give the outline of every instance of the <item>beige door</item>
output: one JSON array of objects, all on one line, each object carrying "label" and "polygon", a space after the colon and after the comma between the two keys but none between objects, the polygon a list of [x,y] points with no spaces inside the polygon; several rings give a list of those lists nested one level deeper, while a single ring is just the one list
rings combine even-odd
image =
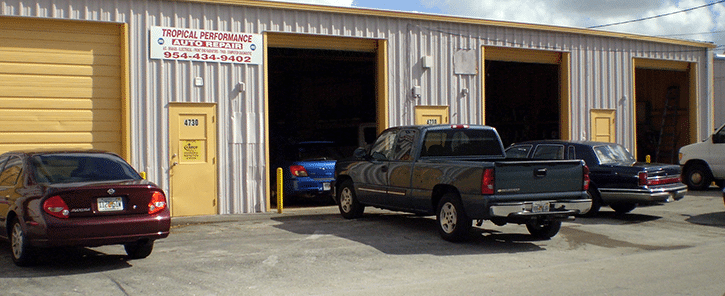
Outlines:
[{"label": "beige door", "polygon": [[216,106],[212,104],[188,103],[172,103],[169,108],[170,166],[170,198],[172,216],[213,215],[218,213],[217,206],[217,188],[216,141]]},{"label": "beige door", "polygon": [[601,142],[615,142],[615,114],[616,116],[615,110],[590,110],[591,124],[591,140]]},{"label": "beige door", "polygon": [[416,125],[437,124],[445,124],[449,123],[448,113],[449,115],[448,106],[415,106]]}]

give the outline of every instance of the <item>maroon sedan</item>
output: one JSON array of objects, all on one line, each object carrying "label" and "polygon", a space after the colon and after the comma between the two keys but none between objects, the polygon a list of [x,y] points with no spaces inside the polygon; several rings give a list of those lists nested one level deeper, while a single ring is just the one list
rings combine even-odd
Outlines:
[{"label": "maroon sedan", "polygon": [[154,241],[168,236],[170,227],[170,215],[165,194],[154,184],[143,179],[130,165],[117,155],[98,151],[43,151],[39,152],[11,152],[0,155],[0,221],[5,228],[0,235],[10,240],[12,249],[12,258],[15,264],[22,266],[31,264],[44,248],[52,247],[73,246],[89,247],[116,244],[123,244],[130,259],[145,258],[152,252]]}]

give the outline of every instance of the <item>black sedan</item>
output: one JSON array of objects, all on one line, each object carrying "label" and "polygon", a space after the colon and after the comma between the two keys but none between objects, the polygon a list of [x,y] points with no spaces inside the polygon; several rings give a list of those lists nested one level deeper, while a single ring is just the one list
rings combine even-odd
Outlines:
[{"label": "black sedan", "polygon": [[42,152],[11,152],[0,155],[0,222],[6,231],[0,231],[0,236],[10,240],[14,264],[22,266],[32,264],[45,248],[70,246],[87,247],[116,244],[123,244],[130,259],[146,257],[152,252],[154,241],[168,236],[170,227],[170,213],[165,195],[162,190],[152,183],[145,180],[126,162],[115,154],[96,151],[46,151]]},{"label": "black sedan", "polygon": [[664,203],[682,199],[687,191],[686,185],[681,182],[681,169],[679,165],[637,162],[630,152],[620,144],[599,142],[579,141],[542,140],[517,143],[512,144],[506,151],[508,159],[583,159],[590,170],[590,181],[589,192],[593,201],[592,208],[587,215],[595,215],[601,206],[609,206],[618,214],[628,213],[639,205]]}]

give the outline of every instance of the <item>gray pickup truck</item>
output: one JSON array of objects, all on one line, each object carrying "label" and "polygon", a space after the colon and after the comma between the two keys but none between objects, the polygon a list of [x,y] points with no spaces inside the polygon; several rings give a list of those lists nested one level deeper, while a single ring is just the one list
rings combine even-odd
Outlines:
[{"label": "gray pickup truck", "polygon": [[337,160],[335,171],[334,196],[343,217],[350,219],[362,216],[365,206],[414,213],[420,215],[436,215],[442,238],[449,241],[460,241],[466,239],[475,219],[479,227],[487,219],[500,226],[510,223],[525,224],[532,235],[539,238],[547,239],[556,235],[561,227],[561,221],[586,212],[591,208],[591,200],[586,193],[589,181],[588,170],[582,160],[530,161],[505,161],[505,152],[497,131],[491,127],[480,125],[428,125],[394,127],[383,131],[369,149],[358,148],[351,159]]}]

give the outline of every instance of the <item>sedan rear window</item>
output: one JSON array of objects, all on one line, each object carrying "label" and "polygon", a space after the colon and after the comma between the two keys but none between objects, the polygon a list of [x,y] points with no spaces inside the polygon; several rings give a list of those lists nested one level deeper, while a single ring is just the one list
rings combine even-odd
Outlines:
[{"label": "sedan rear window", "polygon": [[141,179],[140,175],[129,165],[117,156],[109,154],[67,153],[35,155],[30,160],[38,183],[62,183],[81,182],[104,181],[131,180],[136,180]]}]

